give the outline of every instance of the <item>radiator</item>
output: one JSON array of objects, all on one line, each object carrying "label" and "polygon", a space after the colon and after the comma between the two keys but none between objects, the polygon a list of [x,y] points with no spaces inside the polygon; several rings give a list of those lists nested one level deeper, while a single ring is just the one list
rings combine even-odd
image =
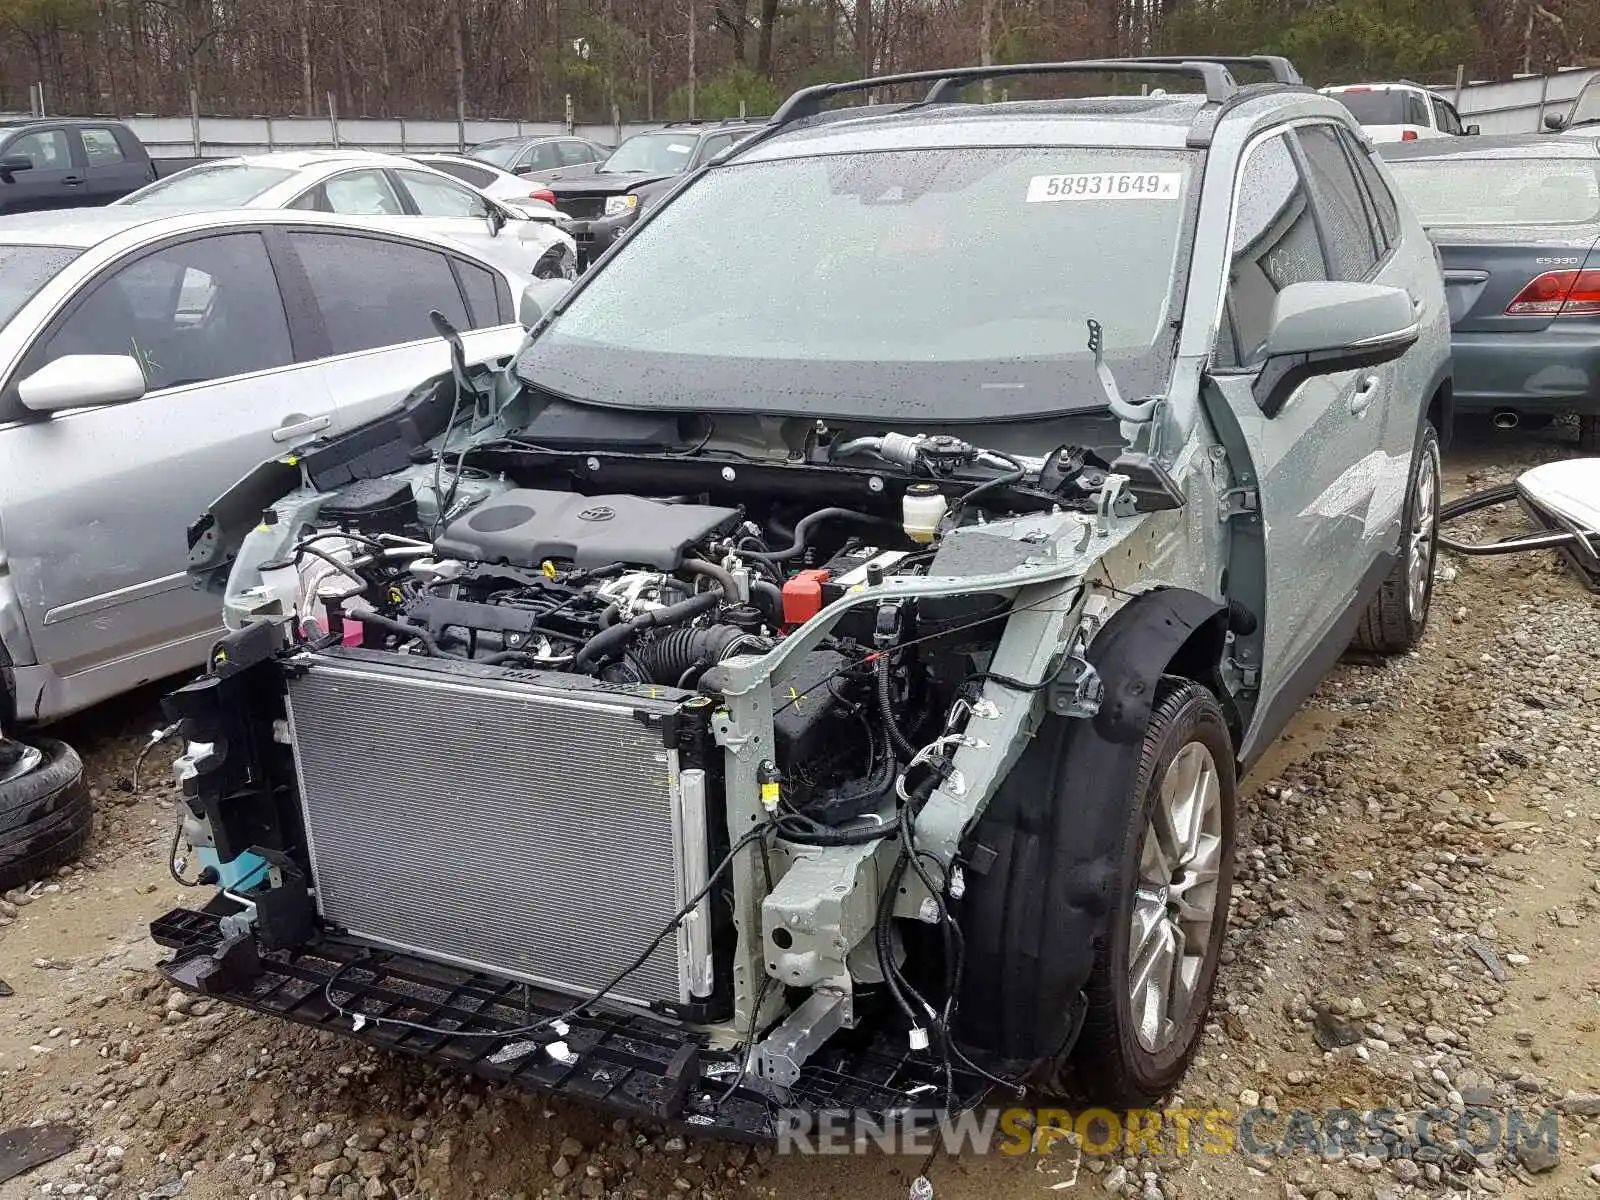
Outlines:
[{"label": "radiator", "polygon": [[[318,906],[324,918],[373,943],[581,994],[605,984],[648,945],[706,881],[704,773],[678,770],[677,752],[666,748],[662,730],[676,703],[530,682],[531,672],[432,662],[414,667],[337,650],[306,656],[288,686],[288,709]],[[633,1003],[684,1002],[711,992],[708,912],[705,903],[610,995]]]}]

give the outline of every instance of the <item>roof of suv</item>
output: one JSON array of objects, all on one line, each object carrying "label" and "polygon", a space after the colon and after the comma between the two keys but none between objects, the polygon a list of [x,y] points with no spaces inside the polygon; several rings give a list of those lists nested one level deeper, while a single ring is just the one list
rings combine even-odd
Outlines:
[{"label": "roof of suv", "polygon": [[0,117],[0,128],[14,128],[38,124],[59,125],[89,125],[100,126],[125,124],[117,118],[71,117],[23,117]]},{"label": "roof of suv", "polygon": [[1307,87],[1273,84],[1245,85],[1224,105],[1215,105],[1198,93],[979,103],[946,102],[935,105],[878,105],[834,110],[794,124],[736,153],[741,161],[760,161],[851,150],[939,148],[976,145],[1009,146],[1063,145],[1168,149],[1193,148],[1192,131],[1208,110],[1219,115],[1242,110],[1250,103],[1288,96],[1325,108],[1329,115],[1348,122],[1348,109]]}]

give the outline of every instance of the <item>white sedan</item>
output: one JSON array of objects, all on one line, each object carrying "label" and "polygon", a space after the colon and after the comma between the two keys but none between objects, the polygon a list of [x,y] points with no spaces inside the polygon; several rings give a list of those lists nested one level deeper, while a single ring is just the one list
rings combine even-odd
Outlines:
[{"label": "white sedan", "polygon": [[115,202],[115,206],[152,206],[190,211],[239,208],[290,209],[383,219],[394,227],[447,236],[512,269],[538,278],[573,277],[577,261],[574,239],[548,221],[530,220],[522,209],[509,207],[451,176],[405,157],[355,150],[268,153],[205,162],[155,182]]},{"label": "white sedan", "polygon": [[464,156],[442,153],[418,153],[408,157],[413,161],[451,175],[490,197],[535,219],[558,219],[560,214],[554,207],[553,194],[546,183],[512,174],[488,163]]}]

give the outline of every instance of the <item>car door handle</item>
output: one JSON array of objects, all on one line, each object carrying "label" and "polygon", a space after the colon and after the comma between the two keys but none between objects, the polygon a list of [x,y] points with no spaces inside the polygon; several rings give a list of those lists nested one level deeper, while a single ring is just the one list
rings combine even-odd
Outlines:
[{"label": "car door handle", "polygon": [[82,177],[71,176],[61,179],[64,186],[81,186],[87,181]]},{"label": "car door handle", "polygon": [[292,414],[271,433],[274,441],[281,442],[329,428],[332,422],[331,416],[306,417],[301,414]]},{"label": "car door handle", "polygon": [[1380,381],[1376,375],[1368,375],[1362,382],[1360,386],[1351,396],[1349,402],[1349,410],[1352,415],[1360,416],[1365,412],[1378,392]]}]

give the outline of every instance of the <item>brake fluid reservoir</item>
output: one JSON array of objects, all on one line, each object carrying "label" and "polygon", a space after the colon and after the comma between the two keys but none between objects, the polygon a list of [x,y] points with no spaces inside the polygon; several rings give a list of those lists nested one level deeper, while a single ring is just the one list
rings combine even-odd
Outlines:
[{"label": "brake fluid reservoir", "polygon": [[904,493],[902,509],[903,530],[908,538],[917,543],[927,544],[933,541],[940,522],[946,513],[948,506],[945,497],[934,484],[923,482],[910,485]]}]

